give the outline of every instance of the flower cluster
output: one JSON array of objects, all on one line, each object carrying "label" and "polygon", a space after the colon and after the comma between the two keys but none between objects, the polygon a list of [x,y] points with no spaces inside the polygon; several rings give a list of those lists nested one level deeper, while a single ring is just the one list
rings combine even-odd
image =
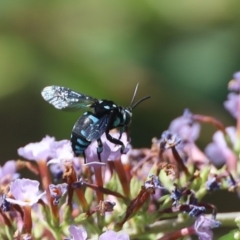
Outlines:
[{"label": "flower cluster", "polygon": [[[0,204],[0,233],[1,239],[85,240],[90,239],[111,240],[144,239],[177,239],[196,234],[200,240],[210,240],[214,238],[212,229],[220,226],[220,221],[223,226],[226,218],[236,229],[229,239],[237,239],[240,233],[233,218],[240,219],[236,212],[231,219],[217,210],[214,204],[204,201],[205,196],[224,189],[233,192],[240,192],[239,176],[240,132],[240,73],[236,73],[233,80],[229,84],[230,95],[224,105],[237,121],[236,126],[227,127],[220,121],[214,117],[191,113],[187,108],[182,115],[171,122],[168,129],[162,133],[160,138],[153,138],[150,148],[136,149],[130,145],[129,138],[126,133],[121,134],[115,130],[110,133],[114,138],[121,139],[125,147],[123,154],[119,145],[109,142],[104,133],[101,137],[102,147],[100,162],[97,142],[93,141],[87,148],[85,152],[87,162],[81,157],[74,156],[70,141],[66,140],[57,141],[54,137],[47,136],[37,143],[31,143],[18,149],[18,154],[26,160],[7,161],[0,169],[0,181],[1,185]],[[216,129],[212,142],[207,145],[204,151],[198,147],[196,141],[201,133],[202,123],[213,125]],[[35,174],[37,180],[22,178],[18,171],[25,168]]]}]

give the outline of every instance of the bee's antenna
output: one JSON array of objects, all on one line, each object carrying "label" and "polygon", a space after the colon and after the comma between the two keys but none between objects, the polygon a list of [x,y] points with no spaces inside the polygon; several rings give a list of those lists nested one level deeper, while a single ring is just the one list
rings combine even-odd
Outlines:
[{"label": "bee's antenna", "polygon": [[141,99],[137,102],[131,107],[132,109],[145,100],[149,99],[150,97],[151,96],[147,96]]},{"label": "bee's antenna", "polygon": [[131,101],[130,106],[132,109],[138,105],[140,103],[145,100],[150,98],[150,96],[147,96],[141,99],[137,102],[134,104],[133,103],[138,89],[139,83],[136,84],[138,85],[136,85],[134,93]]},{"label": "bee's antenna", "polygon": [[134,101],[138,88],[139,83],[136,84],[138,85],[136,85],[134,93],[130,104],[130,106],[131,108]]}]

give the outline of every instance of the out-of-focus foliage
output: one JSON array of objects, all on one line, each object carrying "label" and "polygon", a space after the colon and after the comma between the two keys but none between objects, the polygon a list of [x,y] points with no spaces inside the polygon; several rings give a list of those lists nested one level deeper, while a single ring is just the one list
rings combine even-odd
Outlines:
[{"label": "out-of-focus foliage", "polygon": [[[21,1],[0,1],[0,108],[1,144],[2,161],[16,157],[15,149],[29,142],[41,139],[44,134],[54,135],[60,139],[69,137],[73,124],[81,113],[66,114],[54,109],[43,101],[40,94],[41,89],[47,85],[63,85],[98,98],[112,99],[119,104],[127,106],[130,102],[136,82],[140,83],[138,98],[150,94],[152,98],[135,109],[131,131],[135,146],[150,146],[153,135],[159,137],[162,131],[167,128],[171,120],[182,113],[184,108],[189,107],[192,112],[205,113],[211,113],[226,123],[231,122],[231,118],[222,114],[222,103],[226,95],[227,80],[231,78],[232,73],[240,69],[239,53],[240,27],[240,3],[234,0],[196,1],[185,0],[179,1],[155,1],[151,0],[139,1],[36,1],[25,0]],[[204,144],[210,140],[211,136],[207,128],[200,141]]]}]

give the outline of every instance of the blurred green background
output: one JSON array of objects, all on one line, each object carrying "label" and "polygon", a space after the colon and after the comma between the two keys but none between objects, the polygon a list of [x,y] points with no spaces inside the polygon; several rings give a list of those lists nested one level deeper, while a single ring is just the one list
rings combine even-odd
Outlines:
[{"label": "blurred green background", "polygon": [[[152,98],[135,108],[131,130],[132,143],[134,147],[150,147],[152,137],[159,137],[163,131],[167,129],[171,120],[182,114],[184,108],[188,108],[195,113],[213,115],[228,125],[233,125],[234,121],[224,109],[222,104],[227,94],[227,84],[234,72],[240,70],[240,2],[235,0],[192,1],[186,0],[158,1],[154,0],[136,1],[91,1],[36,1],[24,0],[20,1],[2,0],[0,4],[0,118],[1,162],[11,159],[17,159],[17,149],[27,143],[40,141],[46,134],[54,136],[59,140],[69,138],[73,125],[82,112],[67,113],[56,110],[42,99],[40,92],[47,85],[62,85],[95,97],[113,100],[120,105],[129,106],[136,83],[140,83],[137,99],[150,94]],[[205,125],[198,143],[203,147],[211,140],[211,136],[215,129]],[[218,202],[212,198],[206,199],[218,206],[222,202],[221,211],[228,211],[230,206],[222,203],[228,200],[221,195]],[[234,206],[233,195],[236,205],[240,201],[232,194],[231,202]]]},{"label": "blurred green background", "polygon": [[[233,120],[224,109],[222,103],[226,98],[228,81],[234,72],[240,69],[240,2],[234,0],[196,1],[185,0],[179,1],[157,1],[153,0],[137,1],[60,1],[37,1],[24,0],[20,1],[0,1],[0,92],[1,162],[17,158],[17,148],[31,142],[39,141],[47,134],[60,139],[69,138],[73,125],[82,112],[67,113],[56,110],[42,99],[40,92],[47,85],[62,85],[95,97],[113,100],[119,105],[128,106],[136,84],[140,83],[137,99],[150,94],[152,98],[135,108],[131,130],[133,147],[150,147],[152,137],[159,136],[168,127],[171,120],[182,114],[184,108],[190,108],[192,112],[197,113],[214,115],[228,125],[233,124]],[[211,139],[211,135],[215,130],[205,125],[199,143],[203,148]]]}]

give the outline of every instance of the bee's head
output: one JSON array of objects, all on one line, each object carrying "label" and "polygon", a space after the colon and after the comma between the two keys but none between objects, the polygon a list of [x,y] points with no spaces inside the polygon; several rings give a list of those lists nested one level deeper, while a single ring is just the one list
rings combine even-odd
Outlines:
[{"label": "bee's head", "polygon": [[132,116],[132,108],[128,107],[126,108],[122,108],[121,112],[123,120],[121,124],[123,125],[127,125],[130,124]]}]

